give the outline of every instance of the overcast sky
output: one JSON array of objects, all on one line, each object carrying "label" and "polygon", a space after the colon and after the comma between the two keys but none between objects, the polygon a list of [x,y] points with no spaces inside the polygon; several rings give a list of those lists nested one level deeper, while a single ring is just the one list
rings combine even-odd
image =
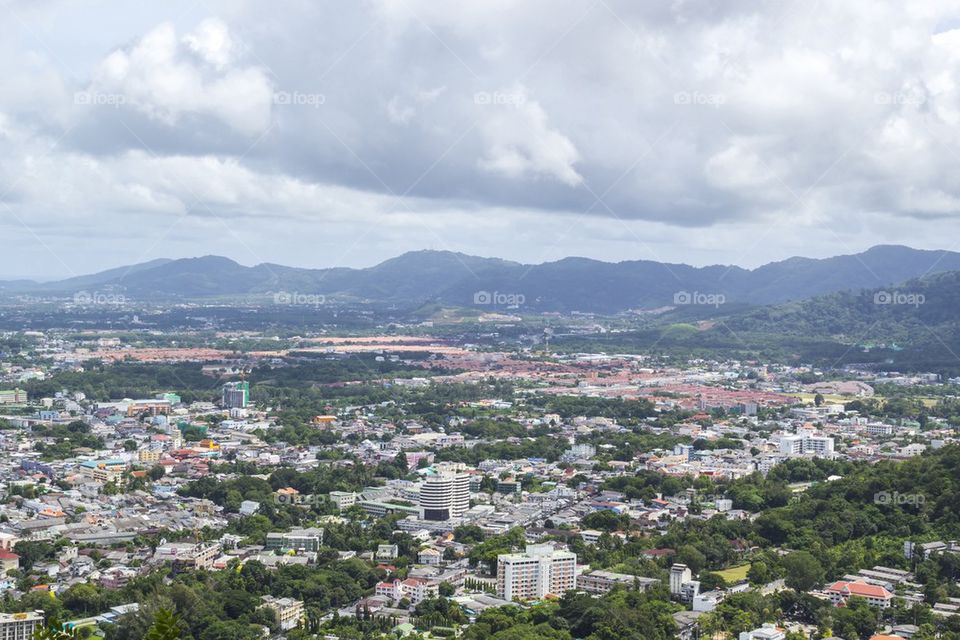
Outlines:
[{"label": "overcast sky", "polygon": [[248,265],[270,262],[299,266],[367,266],[412,249],[444,249],[535,263],[577,254],[612,261],[632,259],[753,266],[795,255],[822,257],[893,243],[925,248],[960,249],[960,9],[948,2],[686,2],[682,0],[397,0],[171,1],[0,0],[0,276],[62,277],[155,258],[221,254]]}]

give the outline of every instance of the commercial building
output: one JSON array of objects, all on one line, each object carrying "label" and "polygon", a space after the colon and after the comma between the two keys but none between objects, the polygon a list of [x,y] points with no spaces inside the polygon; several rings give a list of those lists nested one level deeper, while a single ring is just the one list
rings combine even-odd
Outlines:
[{"label": "commercial building", "polygon": [[566,551],[556,550],[552,544],[527,545],[524,553],[505,554],[498,556],[497,581],[497,595],[506,601],[539,599],[551,594],[559,595],[576,588],[576,554]]},{"label": "commercial building", "polygon": [[469,475],[450,472],[428,477],[420,487],[419,496],[419,502],[425,520],[440,521],[461,517],[470,507]]}]

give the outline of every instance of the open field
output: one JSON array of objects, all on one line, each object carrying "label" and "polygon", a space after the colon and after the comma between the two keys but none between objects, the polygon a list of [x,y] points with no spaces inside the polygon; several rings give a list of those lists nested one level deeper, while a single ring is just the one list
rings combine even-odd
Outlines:
[{"label": "open field", "polygon": [[750,564],[746,564],[715,572],[719,575],[729,584],[736,583],[746,579],[749,570],[751,566]]}]

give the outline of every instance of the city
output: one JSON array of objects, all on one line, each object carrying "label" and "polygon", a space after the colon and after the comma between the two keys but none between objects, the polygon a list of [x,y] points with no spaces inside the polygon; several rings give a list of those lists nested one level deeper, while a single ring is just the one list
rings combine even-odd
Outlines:
[{"label": "city", "polygon": [[960,640],[960,72],[960,7],[946,1],[658,0],[171,0],[148,2],[0,0],[0,640]]}]

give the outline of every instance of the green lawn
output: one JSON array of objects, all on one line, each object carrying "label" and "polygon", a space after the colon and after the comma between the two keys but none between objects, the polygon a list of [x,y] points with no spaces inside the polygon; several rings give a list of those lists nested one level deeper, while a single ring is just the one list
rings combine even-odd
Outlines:
[{"label": "green lawn", "polygon": [[733,567],[720,571],[715,572],[719,575],[729,584],[736,583],[746,579],[747,574],[751,566],[750,564],[746,564],[739,566]]}]

